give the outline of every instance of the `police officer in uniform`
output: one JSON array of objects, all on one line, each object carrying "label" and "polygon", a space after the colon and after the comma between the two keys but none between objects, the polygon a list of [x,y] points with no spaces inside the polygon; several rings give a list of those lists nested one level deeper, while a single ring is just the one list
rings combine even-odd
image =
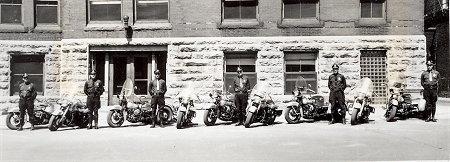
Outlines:
[{"label": "police officer in uniform", "polygon": [[329,76],[328,85],[330,92],[329,101],[331,105],[331,116],[332,118],[329,124],[334,124],[335,122],[335,118],[337,107],[338,106],[340,107],[341,111],[340,111],[342,118],[342,124],[346,124],[345,117],[346,113],[345,98],[344,91],[346,87],[346,80],[343,74],[338,73],[339,69],[339,67],[336,63],[332,65],[333,72],[334,73]]},{"label": "police officer in uniform", "polygon": [[432,121],[434,122],[438,121],[435,118],[436,105],[439,82],[440,75],[438,71],[434,70],[433,69],[434,64],[430,61],[428,61],[427,64],[427,70],[422,73],[421,78],[421,84],[424,89],[423,94],[423,96],[426,101],[426,111],[428,118],[424,121],[428,122]]},{"label": "police officer in uniform", "polygon": [[86,103],[89,110],[88,124],[87,129],[92,129],[92,120],[94,120],[95,125],[94,129],[98,129],[98,110],[101,106],[100,99],[100,97],[104,91],[103,83],[96,77],[96,71],[92,70],[89,76],[89,78],[85,83],[84,88],[84,92],[87,96],[87,101]]},{"label": "police officer in uniform", "polygon": [[[155,79],[150,82],[148,88],[150,95],[152,95],[151,101],[152,115],[152,124],[151,128],[154,128],[157,117],[155,117],[157,108],[157,104],[159,108],[161,111],[165,104],[165,100],[164,95],[166,93],[167,89],[165,81],[161,78],[161,74],[159,70],[158,69],[154,71],[155,77]],[[163,128],[164,128],[163,122],[160,119],[160,127]]]},{"label": "police officer in uniform", "polygon": [[240,67],[237,68],[237,73],[238,75],[233,79],[234,91],[236,92],[235,97],[235,104],[237,108],[237,112],[238,122],[235,126],[243,125],[243,123],[245,119],[245,110],[248,104],[248,91],[250,88],[250,84],[249,80],[247,76],[243,75],[243,69]]},{"label": "police officer in uniform", "polygon": [[34,118],[33,112],[34,110],[34,101],[37,95],[36,90],[34,84],[29,81],[29,76],[26,72],[22,77],[23,81],[24,82],[19,85],[19,91],[20,101],[19,99],[20,121],[19,128],[16,130],[20,131],[23,130],[24,120],[25,110],[27,111],[29,119],[29,121],[31,124],[31,130],[34,130],[34,122],[33,124]]}]

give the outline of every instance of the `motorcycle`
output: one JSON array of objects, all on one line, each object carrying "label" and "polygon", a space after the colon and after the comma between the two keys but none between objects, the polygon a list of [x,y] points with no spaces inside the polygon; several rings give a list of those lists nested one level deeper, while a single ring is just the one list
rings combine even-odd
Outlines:
[{"label": "motorcycle", "polygon": [[175,98],[178,98],[178,102],[179,102],[177,117],[176,128],[179,129],[186,127],[192,124],[192,119],[196,116],[196,112],[191,108],[194,108],[194,100],[196,99],[200,100],[198,96],[194,92],[194,82],[190,81],[188,84],[187,88],[183,89],[181,93],[177,94]]},{"label": "motorcycle", "polygon": [[271,94],[271,90],[273,89],[270,83],[263,81],[259,81],[254,87],[251,91],[249,104],[246,110],[246,119],[244,123],[245,128],[249,128],[252,123],[257,122],[258,122],[271,125],[272,124],[273,124],[277,116],[281,116],[282,112],[282,110],[278,110],[278,106],[276,105],[275,104],[270,95]]},{"label": "motorcycle", "polygon": [[216,91],[209,94],[210,97],[213,101],[213,103],[209,105],[205,106],[206,110],[204,114],[204,122],[206,126],[210,126],[214,125],[217,119],[218,118],[223,121],[236,121],[237,119],[237,108],[234,103],[234,95],[230,93],[231,86],[229,86],[229,88],[224,94],[221,92]]},{"label": "motorcycle", "polygon": [[348,112],[351,117],[351,125],[355,125],[359,122],[368,122],[370,113],[375,113],[375,108],[371,106],[370,106],[372,94],[378,95],[373,92],[373,85],[372,81],[368,78],[362,78],[356,86],[350,93],[354,98],[352,103],[351,99],[347,106],[348,108]]},{"label": "motorcycle", "polygon": [[[49,120],[51,116],[51,114],[54,110],[55,109],[53,104],[51,102],[50,104],[51,99],[45,99],[43,103],[39,103],[34,105],[34,112],[33,110],[34,119],[35,120],[31,121],[34,125],[44,125],[49,123]],[[19,107],[8,110],[8,114],[6,118],[6,124],[9,129],[13,130],[17,130],[17,129],[20,125],[20,112]],[[29,120],[28,113],[25,113],[24,117],[24,121],[28,121]]]},{"label": "motorcycle", "polygon": [[389,92],[389,96],[388,101],[385,107],[386,111],[385,115],[386,121],[390,122],[394,121],[394,117],[406,117],[413,116],[422,115],[422,118],[426,118],[425,107],[426,101],[421,97],[412,98],[412,94],[405,92],[406,86],[404,77],[397,75],[393,80],[389,82],[388,86]]},{"label": "motorcycle", "polygon": [[[122,92],[116,96],[119,100],[119,106],[114,106],[116,107],[111,108],[107,116],[107,122],[109,126],[114,127],[120,127],[125,120],[132,123],[142,122],[147,123],[152,123],[152,111],[151,104],[145,96],[141,96],[137,101],[137,97],[134,93],[134,89],[132,81],[130,78],[127,78],[123,85]],[[157,108],[156,115],[157,119],[156,122],[168,123],[174,120],[173,115],[174,117],[172,106],[166,105],[162,108]]]},{"label": "motorcycle", "polygon": [[78,127],[83,128],[87,127],[88,123],[88,117],[89,111],[85,103],[84,103],[79,99],[75,99],[61,98],[56,101],[57,104],[60,105],[60,109],[55,110],[50,118],[49,125],[48,127],[50,131],[55,131],[63,125],[70,126],[68,127],[80,126]]},{"label": "motorcycle", "polygon": [[315,118],[327,116],[328,107],[324,103],[324,96],[316,94],[316,92],[310,89],[311,85],[306,83],[305,79],[301,76],[299,76],[296,81],[294,90],[292,93],[294,97],[295,101],[288,103],[285,112],[285,120],[290,124],[299,123],[302,116],[305,119],[310,119],[314,120]]}]

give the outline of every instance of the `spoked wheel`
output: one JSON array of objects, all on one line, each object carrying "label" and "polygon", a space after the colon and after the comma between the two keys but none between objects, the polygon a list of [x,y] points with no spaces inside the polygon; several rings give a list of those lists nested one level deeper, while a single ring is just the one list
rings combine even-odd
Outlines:
[{"label": "spoked wheel", "polygon": [[217,119],[217,115],[214,110],[215,109],[209,109],[205,111],[204,116],[204,122],[206,126],[213,126],[215,123]]},{"label": "spoked wheel", "polygon": [[17,130],[20,125],[20,120],[19,113],[9,113],[6,118],[6,124],[9,129],[13,130]]},{"label": "spoked wheel", "polygon": [[358,115],[359,109],[355,109],[357,108],[353,109],[351,116],[351,125],[355,125],[358,124]]},{"label": "spoked wheel", "polygon": [[62,116],[58,115],[52,115],[49,121],[49,130],[54,131],[56,131],[62,124],[62,120],[61,122]]},{"label": "spoked wheel", "polygon": [[108,113],[107,120],[108,125],[114,128],[115,127],[119,127],[123,124],[124,120],[124,118],[122,112],[123,111],[111,111]]},{"label": "spoked wheel", "polygon": [[177,122],[176,127],[177,129],[181,129],[184,123],[183,117],[184,119],[184,114],[185,112],[180,111],[178,114],[177,118]]},{"label": "spoked wheel", "polygon": [[391,106],[390,111],[388,115],[389,115],[386,119],[387,122],[392,122],[397,112],[397,106]]},{"label": "spoked wheel", "polygon": [[288,107],[285,111],[285,120],[290,124],[294,124],[298,122],[300,120],[301,116],[300,114],[296,113],[294,108],[292,107]]},{"label": "spoked wheel", "polygon": [[247,115],[246,119],[244,123],[245,128],[249,128],[251,123],[252,123],[254,115],[254,113],[250,112],[248,112]]}]

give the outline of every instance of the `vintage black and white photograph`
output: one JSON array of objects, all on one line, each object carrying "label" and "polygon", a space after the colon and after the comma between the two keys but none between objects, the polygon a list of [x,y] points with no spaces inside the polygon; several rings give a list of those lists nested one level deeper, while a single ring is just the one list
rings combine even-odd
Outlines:
[{"label": "vintage black and white photograph", "polygon": [[449,0],[443,0],[31,0],[0,0],[0,162],[66,161],[94,162],[99,161],[127,162],[180,161],[262,162],[333,161],[450,161],[450,97]]}]

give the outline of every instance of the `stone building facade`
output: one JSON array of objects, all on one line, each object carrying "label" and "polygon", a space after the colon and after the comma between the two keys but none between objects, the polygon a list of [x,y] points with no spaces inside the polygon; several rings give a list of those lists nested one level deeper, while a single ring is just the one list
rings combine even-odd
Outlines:
[{"label": "stone building facade", "polygon": [[[0,28],[0,34],[4,39],[0,40],[0,69],[1,73],[0,88],[2,109],[17,106],[18,96],[14,94],[15,79],[20,75],[14,71],[24,58],[37,58],[37,66],[43,68],[40,72],[42,91],[38,96],[39,100],[69,95],[85,100],[82,88],[90,70],[96,69],[105,85],[106,90],[102,97],[102,105],[116,105],[115,96],[125,78],[132,78],[140,95],[146,95],[146,86],[153,76],[151,72],[157,68],[163,71],[163,78],[167,81],[168,87],[167,97],[172,97],[184,87],[187,81],[195,81],[200,97],[206,101],[211,90],[220,89],[227,90],[227,79],[235,74],[235,66],[247,65],[244,71],[253,76],[254,82],[267,81],[274,84],[272,92],[277,102],[282,102],[292,99],[288,91],[291,83],[286,80],[298,74],[308,76],[308,81],[317,92],[328,96],[327,78],[331,73],[331,65],[336,62],[341,65],[341,73],[345,74],[351,88],[360,78],[377,74],[377,92],[386,93],[385,83],[392,77],[404,74],[409,90],[420,90],[420,72],[425,70],[426,52],[426,40],[423,30],[423,11],[423,2],[412,2],[408,0],[381,1],[382,18],[361,18],[361,3],[366,1],[354,0],[344,3],[331,0],[314,1],[316,8],[316,18],[306,20],[289,20],[282,17],[286,5],[284,1],[262,0],[256,1],[256,18],[249,21],[228,22],[223,16],[226,1],[196,0],[171,0],[167,2],[169,18],[168,22],[142,23],[136,20],[133,0],[121,0],[121,18],[125,15],[130,16],[131,35],[126,37],[123,20],[99,24],[89,20],[89,0],[83,1],[59,0],[59,30],[35,30],[32,23],[25,24],[27,31],[12,31]],[[294,56],[295,60],[287,60]]]}]

